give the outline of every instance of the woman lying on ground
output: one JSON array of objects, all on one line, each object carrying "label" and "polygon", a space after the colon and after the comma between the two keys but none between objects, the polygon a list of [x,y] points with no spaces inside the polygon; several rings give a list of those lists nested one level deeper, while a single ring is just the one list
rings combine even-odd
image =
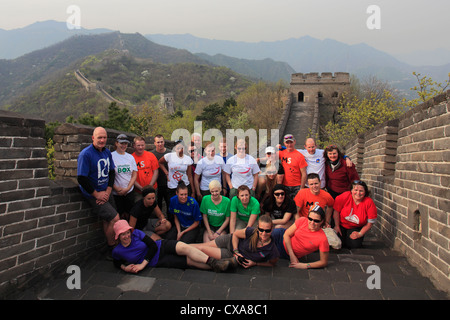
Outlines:
[{"label": "woman lying on ground", "polygon": [[113,249],[112,254],[114,265],[126,272],[137,273],[148,266],[153,267],[179,268],[184,269],[189,267],[193,267],[201,269],[212,269],[216,272],[223,272],[235,263],[230,259],[218,260],[208,256],[199,250],[183,242],[174,240],[160,240],[154,241],[142,231],[131,227],[126,220],[120,220],[114,224],[115,240],[119,239],[119,244]]},{"label": "woman lying on ground", "polygon": [[215,240],[201,244],[190,244],[207,254],[207,255],[216,259],[225,259],[234,257],[245,269],[256,265],[261,266],[274,266],[278,260],[279,254],[274,240],[271,235],[273,228],[272,219],[265,215],[260,217],[256,228],[250,227],[243,229],[236,230],[233,234],[228,234],[217,237]]},{"label": "woman lying on ground", "polygon": [[[325,219],[325,211],[319,206],[312,206],[307,217],[301,217],[295,221],[293,225],[287,229],[275,229],[273,235],[280,253],[280,257],[286,259],[290,259],[290,267],[302,269],[317,268],[327,267],[329,254],[329,243],[325,233],[322,229]],[[320,260],[309,263],[300,263],[298,259],[318,250],[320,253]]]}]

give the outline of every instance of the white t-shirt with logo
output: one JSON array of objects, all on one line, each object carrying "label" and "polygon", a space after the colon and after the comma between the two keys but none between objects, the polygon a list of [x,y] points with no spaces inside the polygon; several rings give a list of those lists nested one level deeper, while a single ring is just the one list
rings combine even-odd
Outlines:
[{"label": "white t-shirt with logo", "polygon": [[254,178],[254,174],[260,173],[260,169],[254,157],[246,154],[244,158],[240,158],[236,155],[229,158],[226,163],[224,171],[229,174],[231,174],[231,181],[233,188],[237,188],[242,185],[247,185],[251,189],[253,186]]},{"label": "white t-shirt with logo", "polygon": [[206,157],[200,159],[196,166],[195,174],[201,175],[200,184],[200,190],[209,190],[209,183],[213,180],[217,180],[221,183],[221,176],[225,166],[225,162],[221,156],[216,155],[211,160]]},{"label": "white t-shirt with logo", "polygon": [[321,188],[325,188],[326,183],[325,176],[325,159],[323,156],[324,150],[322,149],[316,149],[315,154],[312,155],[308,153],[309,152],[305,149],[297,149],[304,157],[308,165],[306,169],[307,169],[307,174],[312,173],[316,173],[319,175],[321,183]]},{"label": "white t-shirt with logo", "polygon": [[188,177],[187,172],[188,167],[193,164],[193,160],[188,156],[183,154],[183,157],[181,158],[174,152],[163,155],[168,165],[168,180],[167,184],[168,188],[173,189],[177,188],[178,182],[182,180],[186,185],[186,186],[190,184]]},{"label": "white t-shirt with logo", "polygon": [[[120,154],[116,151],[112,152],[112,157],[114,162],[115,168],[115,179],[114,184],[122,188],[126,188],[128,185],[132,175],[133,171],[137,171],[136,161],[132,155],[128,153]],[[128,192],[128,193],[134,190],[134,185],[133,185]],[[113,194],[117,196],[117,194],[113,189]]]}]

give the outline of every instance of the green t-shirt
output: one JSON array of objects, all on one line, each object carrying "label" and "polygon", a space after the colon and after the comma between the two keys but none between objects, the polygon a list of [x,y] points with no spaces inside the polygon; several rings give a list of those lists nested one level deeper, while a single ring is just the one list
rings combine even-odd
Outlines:
[{"label": "green t-shirt", "polygon": [[249,219],[251,214],[254,214],[259,215],[260,211],[260,205],[257,199],[253,197],[251,197],[248,205],[247,208],[244,208],[241,202],[236,195],[235,195],[231,201],[231,205],[230,210],[232,212],[236,212],[236,214],[237,218],[242,220],[246,222],[248,222]]},{"label": "green t-shirt", "polygon": [[200,209],[201,213],[207,215],[208,221],[210,225],[216,227],[220,227],[224,222],[226,218],[230,216],[230,199],[226,197],[222,196],[222,201],[218,205],[214,204],[211,199],[211,195],[207,195],[202,198]]}]

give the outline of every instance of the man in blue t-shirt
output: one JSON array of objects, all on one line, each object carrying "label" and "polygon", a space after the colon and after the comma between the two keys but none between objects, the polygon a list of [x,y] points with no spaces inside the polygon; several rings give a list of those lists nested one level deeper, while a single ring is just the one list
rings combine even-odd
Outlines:
[{"label": "man in blue t-shirt", "polygon": [[114,201],[111,193],[115,178],[114,164],[111,153],[106,147],[107,137],[107,133],[105,129],[101,127],[94,128],[92,139],[94,143],[82,150],[78,157],[77,170],[77,178],[81,191],[83,195],[91,205],[99,216],[103,221],[103,226],[108,245],[110,246],[110,252],[115,244],[114,231],[113,227],[115,222],[119,220],[119,216],[115,207]]},{"label": "man in blue t-shirt", "polygon": [[176,195],[170,199],[169,209],[169,213],[174,215],[175,219],[174,220],[177,233],[177,240],[180,240],[186,243],[194,243],[197,237],[200,227],[199,227],[202,217],[199,206],[196,200],[188,195],[188,187],[182,183],[180,183],[177,188]]}]

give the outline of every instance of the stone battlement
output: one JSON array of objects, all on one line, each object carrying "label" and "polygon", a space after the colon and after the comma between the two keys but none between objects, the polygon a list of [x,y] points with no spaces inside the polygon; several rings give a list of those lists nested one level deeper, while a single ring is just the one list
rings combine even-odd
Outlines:
[{"label": "stone battlement", "polygon": [[317,73],[296,73],[291,75],[291,85],[301,83],[308,84],[306,83],[312,84],[323,83],[321,84],[336,83],[342,82],[347,83],[350,81],[350,74],[345,72],[338,72],[334,73],[328,72],[322,72],[321,74]]}]

